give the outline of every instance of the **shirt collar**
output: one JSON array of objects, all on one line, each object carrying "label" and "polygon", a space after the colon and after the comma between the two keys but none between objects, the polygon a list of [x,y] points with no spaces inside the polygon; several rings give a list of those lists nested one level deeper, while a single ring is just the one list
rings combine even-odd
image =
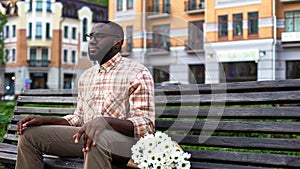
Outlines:
[{"label": "shirt collar", "polygon": [[104,70],[107,72],[108,72],[121,60],[121,56],[120,53],[117,53],[116,55],[109,60],[103,64],[99,66],[99,71]]}]

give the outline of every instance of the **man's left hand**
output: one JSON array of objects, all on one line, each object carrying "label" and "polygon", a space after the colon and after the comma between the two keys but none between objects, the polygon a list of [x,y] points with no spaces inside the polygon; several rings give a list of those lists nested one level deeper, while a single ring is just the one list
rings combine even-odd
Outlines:
[{"label": "man's left hand", "polygon": [[82,151],[85,152],[89,151],[91,147],[91,145],[96,146],[97,142],[98,139],[103,130],[106,128],[107,124],[106,120],[102,117],[98,117],[84,124],[78,132],[73,137],[75,140],[76,145],[82,137],[83,137],[83,147]]}]

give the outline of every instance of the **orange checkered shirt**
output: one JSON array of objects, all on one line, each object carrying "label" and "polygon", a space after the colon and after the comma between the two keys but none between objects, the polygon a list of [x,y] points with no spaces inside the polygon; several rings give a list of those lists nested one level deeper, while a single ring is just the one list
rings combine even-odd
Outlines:
[{"label": "orange checkered shirt", "polygon": [[154,128],[155,113],[154,112],[154,84],[152,76],[146,67],[132,60],[121,57],[120,52],[111,59],[102,65],[95,65],[84,72],[81,76],[78,83],[78,89],[77,108],[73,115],[68,115],[64,117],[72,126],[80,126],[89,121],[97,117],[113,117],[124,120],[130,120],[134,126],[134,136],[139,138],[147,133],[153,133],[155,129]]}]

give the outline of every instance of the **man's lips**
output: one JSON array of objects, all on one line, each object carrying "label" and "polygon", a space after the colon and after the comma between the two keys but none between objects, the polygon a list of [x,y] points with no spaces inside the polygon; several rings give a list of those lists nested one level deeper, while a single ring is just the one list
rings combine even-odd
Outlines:
[{"label": "man's lips", "polygon": [[94,47],[90,47],[89,50],[91,52],[95,52],[99,49],[95,47]]}]

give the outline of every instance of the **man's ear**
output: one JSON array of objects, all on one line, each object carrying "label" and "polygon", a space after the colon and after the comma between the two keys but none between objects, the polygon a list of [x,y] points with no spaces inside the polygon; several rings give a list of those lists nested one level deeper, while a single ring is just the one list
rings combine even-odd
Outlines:
[{"label": "man's ear", "polygon": [[123,43],[123,40],[117,39],[119,40],[115,40],[114,44],[116,44],[113,46],[118,47],[120,47],[118,48],[122,47]]}]

